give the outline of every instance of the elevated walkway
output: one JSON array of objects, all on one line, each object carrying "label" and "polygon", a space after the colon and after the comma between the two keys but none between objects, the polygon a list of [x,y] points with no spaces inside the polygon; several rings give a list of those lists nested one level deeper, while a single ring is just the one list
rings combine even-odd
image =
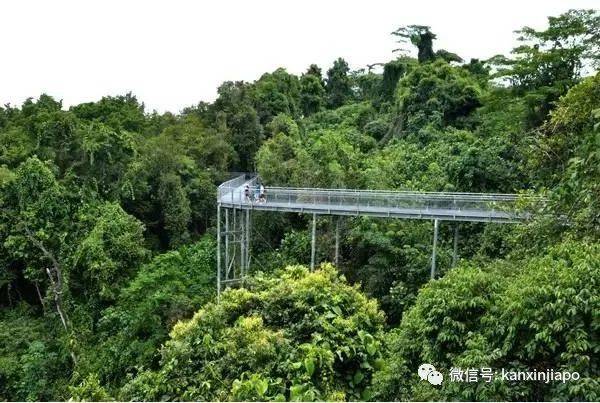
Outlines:
[{"label": "elevated walkway", "polygon": [[[266,187],[266,202],[260,202],[255,199],[256,191],[256,178],[242,175],[220,185],[218,189],[218,202],[222,207],[242,209],[291,212],[330,215],[355,216],[363,215],[367,216],[435,220],[483,222],[514,223],[529,218],[529,214],[518,210],[517,203],[520,197],[514,194],[451,193],[439,192],[419,192],[331,189],[276,187]],[[246,184],[250,189],[250,199],[246,199],[244,192]]]},{"label": "elevated walkway", "polygon": [[[435,279],[437,241],[440,221],[508,223],[518,223],[531,217],[530,213],[524,210],[523,205],[528,205],[537,198],[513,194],[422,192],[279,187],[266,187],[266,199],[258,200],[257,177],[249,174],[242,174],[219,185],[217,194],[218,244],[217,264],[219,293],[223,284],[243,282],[250,264],[251,211],[273,211],[312,214],[311,270],[315,265],[316,235],[316,215],[351,216],[366,216],[390,218],[432,220],[434,224],[433,242],[431,264],[431,277]],[[336,226],[335,264],[339,262],[339,225]],[[458,223],[455,223],[453,263],[457,258]],[[247,185],[249,189],[249,197],[244,193]],[[222,240],[226,246],[222,252]],[[221,210],[224,210],[224,223]]]}]

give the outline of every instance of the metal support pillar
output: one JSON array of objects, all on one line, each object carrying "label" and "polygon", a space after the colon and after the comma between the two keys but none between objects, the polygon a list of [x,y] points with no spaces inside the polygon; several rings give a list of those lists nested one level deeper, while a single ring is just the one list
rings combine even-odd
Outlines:
[{"label": "metal support pillar", "polygon": [[220,203],[217,207],[217,300],[220,301],[221,283],[221,235],[222,237],[221,230],[221,208]]},{"label": "metal support pillar", "polygon": [[229,246],[230,235],[229,220],[229,210],[227,207],[225,210],[225,255],[224,253],[225,259],[225,278],[226,280],[229,276],[230,265],[229,256],[230,249]]},{"label": "metal support pillar", "polygon": [[243,282],[249,270],[250,260],[250,236],[251,232],[250,225],[250,210],[245,210],[246,216],[246,233],[245,237],[246,243],[245,251],[246,251],[245,271],[243,274],[243,276],[242,280]]},{"label": "metal support pillar", "polygon": [[317,214],[313,213],[312,228],[311,249],[311,260],[310,271],[314,271],[315,266],[316,248],[316,215]]},{"label": "metal support pillar", "polygon": [[230,263],[229,263],[227,275],[227,280],[235,279],[236,275],[236,262],[238,255],[236,246],[239,242],[238,235],[238,230],[237,209],[234,207],[232,210],[232,222],[231,229],[228,231],[231,235],[229,242],[231,245]]},{"label": "metal support pillar", "polygon": [[339,267],[339,257],[340,237],[340,222],[341,218],[337,216],[336,220],[335,231],[335,259],[334,259],[336,268],[337,267]]},{"label": "metal support pillar", "polygon": [[[244,214],[243,210],[240,210],[239,225],[239,233],[240,255],[240,261],[239,270],[238,274],[240,279],[244,278],[246,258],[246,232]],[[234,271],[234,279],[235,277],[235,269]]]},{"label": "metal support pillar", "polygon": [[452,267],[455,267],[458,257],[458,246],[459,228],[459,224],[457,221],[455,224],[454,231],[453,250]]},{"label": "metal support pillar", "polygon": [[[218,203],[217,216],[217,296],[219,300],[222,291],[227,287],[235,284],[239,284],[243,285],[249,268],[250,260],[250,233],[251,235],[250,223],[251,223],[249,210],[223,207]],[[224,223],[221,221],[224,214]],[[223,215],[221,209],[225,210]]]},{"label": "metal support pillar", "polygon": [[439,220],[435,218],[434,223],[434,229],[433,246],[432,250],[431,269],[431,279],[435,279],[436,269],[436,253],[438,236],[439,226]]}]

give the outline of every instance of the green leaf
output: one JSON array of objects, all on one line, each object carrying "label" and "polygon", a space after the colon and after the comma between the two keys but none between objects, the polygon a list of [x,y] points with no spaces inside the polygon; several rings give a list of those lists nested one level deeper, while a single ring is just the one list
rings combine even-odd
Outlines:
[{"label": "green leaf", "polygon": [[263,379],[264,380],[260,380],[256,381],[255,386],[257,392],[261,397],[264,396],[268,389],[269,384],[268,381]]},{"label": "green leaf", "polygon": [[363,380],[365,376],[363,372],[359,370],[359,371],[356,372],[353,377],[353,382],[356,386],[357,385]]},{"label": "green leaf", "polygon": [[308,375],[311,376],[312,376],[315,370],[315,363],[313,359],[311,358],[306,358],[304,361],[304,366]]},{"label": "green leaf", "polygon": [[290,400],[294,401],[301,400],[304,392],[305,390],[305,386],[303,385],[294,385],[290,387]]}]

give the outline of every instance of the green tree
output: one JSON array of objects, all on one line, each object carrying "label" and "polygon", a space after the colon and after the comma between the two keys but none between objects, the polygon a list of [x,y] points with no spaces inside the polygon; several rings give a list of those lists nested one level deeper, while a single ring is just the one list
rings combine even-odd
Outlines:
[{"label": "green tree", "polygon": [[404,131],[415,132],[427,125],[432,125],[436,127],[442,127],[450,125],[459,125],[462,118],[467,116],[480,105],[480,99],[481,89],[478,82],[466,71],[458,67],[453,67],[443,60],[418,66],[398,82],[397,98],[398,102],[400,132]]},{"label": "green tree", "polygon": [[76,134],[80,143],[81,153],[81,160],[73,163],[73,173],[77,176],[76,180],[91,188],[95,192],[112,200],[116,200],[121,192],[125,175],[128,167],[134,157],[136,150],[133,133],[122,131],[116,131],[101,123],[92,123],[79,126]]},{"label": "green tree", "polygon": [[393,61],[389,62],[384,65],[383,75],[381,85],[381,93],[380,97],[382,102],[390,102],[394,100],[395,95],[398,82],[407,72],[410,61],[406,59],[398,59]]},{"label": "green tree", "polygon": [[169,237],[169,242],[170,246],[176,246],[186,242],[189,237],[188,226],[191,219],[191,211],[190,202],[184,189],[181,182],[181,179],[177,174],[166,174],[159,176],[158,189],[158,198],[161,202],[162,208],[164,228]]},{"label": "green tree", "polygon": [[275,184],[280,186],[289,185],[297,170],[296,166],[298,164],[296,152],[297,145],[295,140],[286,134],[279,132],[264,143],[257,154],[257,165],[258,171],[263,179],[266,183]]},{"label": "green tree", "polygon": [[251,95],[261,124],[266,125],[272,118],[281,113],[289,115],[294,117],[298,116],[300,111],[299,107],[300,89],[298,78],[294,75],[289,74],[285,69],[280,68],[271,73],[264,74],[251,87]]},{"label": "green tree", "polygon": [[103,97],[100,101],[80,104],[69,109],[77,116],[84,120],[103,123],[118,131],[122,130],[141,133],[145,130],[146,120],[144,113],[144,103],[140,104],[135,96],[131,92],[124,95]]},{"label": "green tree", "polygon": [[518,31],[518,39],[522,44],[511,51],[514,57],[510,59],[498,55],[490,60],[497,69],[496,77],[506,78],[519,94],[525,97],[529,108],[528,122],[530,127],[536,126],[545,120],[554,102],[570,88],[577,83],[582,75],[600,65],[600,14],[595,10],[570,10],[557,17],[548,17],[548,29],[539,31],[529,27],[525,27]]},{"label": "green tree", "polygon": [[252,106],[244,104],[234,114],[228,117],[228,126],[230,135],[230,139],[239,158],[239,170],[245,172],[250,172],[254,171],[254,157],[263,140],[263,129],[259,121],[258,115]]},{"label": "green tree", "polygon": [[246,289],[232,290],[222,294],[220,304],[208,304],[189,321],[176,325],[163,351],[160,369],[154,372],[143,372],[122,390],[121,398],[152,399],[162,398],[201,400],[309,400],[368,399],[371,375],[379,366],[383,317],[374,301],[368,299],[355,288],[347,285],[331,266],[324,266],[319,270],[310,274],[304,267],[290,267],[275,277],[257,277]]},{"label": "green tree", "polygon": [[[417,47],[418,51],[418,59],[419,63],[423,63],[434,60],[435,56],[433,49],[433,40],[436,39],[436,35],[431,31],[429,26],[415,25],[410,25],[405,27],[401,27],[392,33],[392,35],[397,36],[401,44],[408,42]],[[402,50],[401,48],[396,50]]]},{"label": "green tree", "polygon": [[147,259],[149,252],[144,246],[144,227],[138,220],[124,212],[122,208],[116,203],[107,203],[96,208],[90,208],[79,214],[79,219],[83,221],[90,221],[90,228],[82,239],[78,240],[78,244],[72,258],[73,262],[70,271],[70,275],[73,288],[81,287],[81,291],[89,299],[98,297],[103,300],[114,300],[119,290],[133,275],[138,265]]},{"label": "green tree", "polygon": [[[189,240],[192,230],[204,231],[209,224],[209,220],[213,213],[215,200],[215,187],[212,181],[210,171],[200,165],[204,159],[212,158],[207,149],[198,149],[204,142],[203,132],[176,129],[166,130],[160,135],[149,139],[141,144],[136,159],[130,164],[122,188],[124,208],[145,223],[150,233],[152,243],[159,248],[165,248],[170,245],[178,245]],[[216,148],[215,152],[225,152],[225,156],[230,156],[231,148],[222,149]],[[136,202],[143,199],[143,203]]]},{"label": "green tree", "polygon": [[82,381],[79,385],[70,387],[69,390],[71,399],[75,401],[109,401],[113,400],[105,389],[100,383],[97,376],[95,374],[91,374]]},{"label": "green tree", "polygon": [[180,320],[188,319],[205,303],[212,299],[215,293],[215,242],[213,237],[205,236],[201,241],[154,257],[150,262],[139,267],[134,278],[118,289],[119,294],[114,304],[103,310],[94,333],[89,335],[88,349],[81,359],[78,367],[82,382],[77,391],[72,391],[73,398],[84,392],[80,389],[89,383],[88,376],[94,378],[109,391],[115,390],[125,382],[128,374],[135,374],[138,367],[155,368],[158,362],[160,344],[167,340],[171,327]]},{"label": "green tree", "polygon": [[40,317],[36,310],[23,304],[9,310],[0,309],[0,398],[9,401],[27,401],[61,399],[68,399],[66,389],[70,378],[72,366],[71,358],[66,347],[68,343],[66,337],[62,337],[63,332],[60,323],[50,320],[46,317]]},{"label": "green tree", "polygon": [[[533,140],[533,152],[530,156],[528,167],[536,172],[535,181],[541,185],[553,186],[554,214],[566,216],[570,230],[577,230],[579,236],[597,238],[598,233],[596,229],[600,223],[600,169],[598,147],[600,139],[600,73],[595,76],[587,78],[573,88],[559,100],[556,109],[552,111],[550,118]],[[559,226],[559,230],[564,231],[564,227]]]},{"label": "green tree", "polygon": [[328,106],[331,108],[336,108],[342,105],[351,99],[353,95],[352,91],[351,80],[349,74],[350,70],[347,62],[343,58],[339,58],[334,61],[333,65],[327,72],[326,89],[328,100]]},{"label": "green tree", "polygon": [[249,85],[242,82],[225,82],[219,87],[218,92],[219,96],[213,105],[214,123],[218,126],[220,130],[226,132],[227,141],[232,145],[236,153],[237,160],[233,168],[239,171],[252,171],[254,155],[262,143],[263,137],[263,129],[257,112],[253,104],[253,100],[251,94],[252,89]]},{"label": "green tree", "polygon": [[[376,375],[375,384],[379,399],[494,400],[534,399],[547,400],[596,400],[598,395],[597,363],[590,359],[599,348],[596,333],[599,325],[596,313],[600,307],[594,291],[600,268],[597,263],[600,251],[597,245],[571,242],[551,247],[544,256],[532,257],[517,261],[498,262],[480,267],[467,265],[452,271],[439,281],[431,282],[419,292],[414,307],[404,316],[399,328],[389,335],[389,366]],[[497,376],[492,383],[445,382],[441,388],[437,388],[419,379],[415,370],[425,361],[447,372],[451,367],[541,371],[578,371],[582,380],[572,383],[552,382],[530,382],[508,383]]]},{"label": "green tree", "polygon": [[325,104],[325,88],[321,77],[307,72],[300,78],[299,87],[300,85],[300,107],[304,116],[309,116],[321,110]]},{"label": "green tree", "polygon": [[[57,181],[51,169],[34,156],[20,165],[15,174],[15,178],[8,184],[7,196],[3,201],[3,207],[8,213],[9,225],[3,239],[4,247],[9,251],[14,259],[26,262],[26,278],[34,284],[48,284],[48,290],[65,331],[70,332],[71,326],[65,300],[68,289],[66,282],[68,271],[67,265],[69,232],[73,229],[70,217],[74,211],[69,200],[65,196],[65,191]],[[73,359],[76,357],[72,351]]]},{"label": "green tree", "polygon": [[311,64],[307,70],[305,74],[309,75],[313,75],[321,80],[321,84],[324,86],[323,76],[322,74],[322,70],[319,66],[315,64]]}]

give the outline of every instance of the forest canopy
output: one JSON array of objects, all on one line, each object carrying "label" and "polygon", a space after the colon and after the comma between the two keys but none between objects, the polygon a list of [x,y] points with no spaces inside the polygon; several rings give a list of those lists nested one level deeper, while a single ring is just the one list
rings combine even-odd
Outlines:
[{"label": "forest canopy", "polygon": [[[68,107],[50,94],[34,94],[21,105],[0,106],[0,400],[564,400],[600,400],[600,293],[600,13],[594,10],[572,10],[549,18],[545,29],[521,28],[511,54],[466,61],[450,50],[436,48],[437,35],[426,25],[403,26],[392,32],[401,49],[414,48],[417,58],[396,51],[379,68],[351,69],[349,61],[331,54],[331,66],[309,65],[299,76],[280,67],[253,80],[223,82],[213,103],[200,102],[177,113],[149,111],[134,94],[115,95]],[[311,272],[308,218],[302,215],[253,213],[252,263],[247,283],[216,296],[216,189],[232,172],[256,172],[267,186],[463,192],[514,193],[543,197],[546,202],[529,221],[516,225],[441,222],[438,249],[438,279],[430,279],[432,230],[430,221],[351,217],[343,219],[339,262],[333,267],[335,221],[326,216],[318,219],[318,268]],[[431,384],[418,378],[417,368],[425,362],[447,371],[454,367],[577,372],[580,378],[569,383],[494,382]]]}]

